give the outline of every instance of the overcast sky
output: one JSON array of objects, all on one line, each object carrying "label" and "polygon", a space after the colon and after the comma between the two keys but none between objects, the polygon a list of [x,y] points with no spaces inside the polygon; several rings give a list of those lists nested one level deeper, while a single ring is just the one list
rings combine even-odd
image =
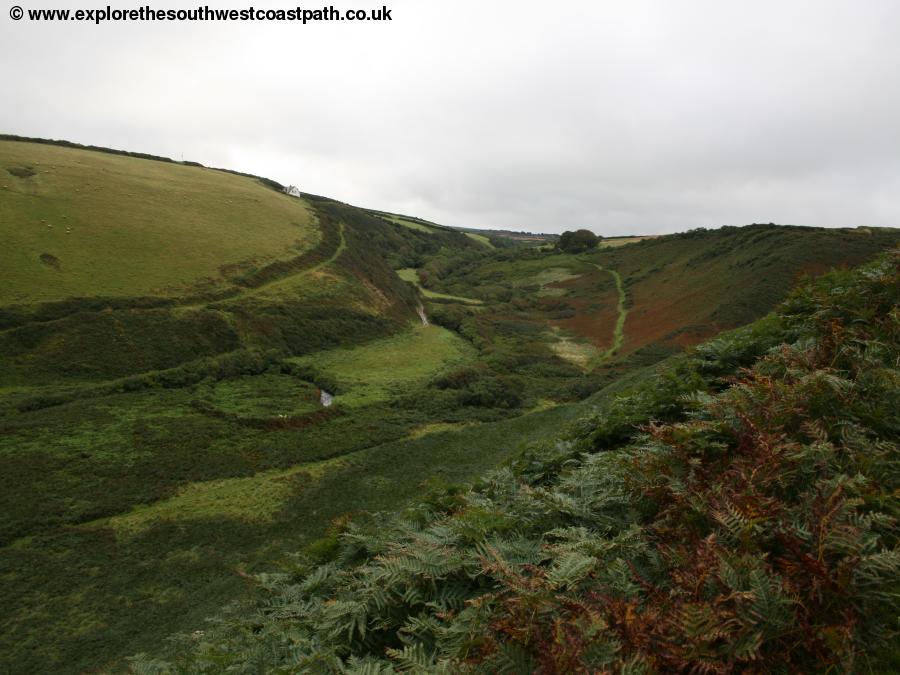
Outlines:
[{"label": "overcast sky", "polygon": [[[388,23],[110,23],[103,25],[12,21],[5,6],[0,13],[0,132],[55,138],[165,155],[255,173],[354,204],[414,215],[453,225],[555,232],[584,226],[601,234],[672,232],[701,226],[770,222],[833,226],[900,225],[900,3],[896,0],[694,0],[554,2],[467,0],[387,0],[394,19]],[[121,0],[6,0],[26,7],[136,7],[146,3]],[[294,7],[297,2],[201,0],[214,7]],[[335,1],[339,9],[380,7],[383,0]],[[154,9],[194,7],[196,3],[159,0]]]}]

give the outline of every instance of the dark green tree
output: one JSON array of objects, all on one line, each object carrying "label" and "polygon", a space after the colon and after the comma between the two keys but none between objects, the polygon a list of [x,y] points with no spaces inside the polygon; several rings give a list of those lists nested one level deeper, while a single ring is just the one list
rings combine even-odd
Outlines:
[{"label": "dark green tree", "polygon": [[586,229],[580,229],[575,231],[567,231],[563,232],[558,241],[557,246],[561,251],[569,253],[578,253],[592,249],[596,247],[600,239],[597,235]]}]

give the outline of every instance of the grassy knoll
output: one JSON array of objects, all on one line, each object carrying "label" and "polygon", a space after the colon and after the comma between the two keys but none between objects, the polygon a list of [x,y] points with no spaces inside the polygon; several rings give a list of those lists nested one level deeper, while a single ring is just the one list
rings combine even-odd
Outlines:
[{"label": "grassy knoll", "polygon": [[0,305],[51,301],[72,297],[107,296],[178,296],[216,288],[226,283],[226,276],[304,252],[316,244],[320,236],[314,215],[306,201],[281,195],[252,179],[208,169],[33,143],[0,141],[0,234],[6,244],[0,252],[0,268],[4,269],[4,283],[0,289]]},{"label": "grassy knoll", "polygon": [[602,354],[598,348],[588,341],[575,339],[571,336],[561,331],[557,326],[551,333],[552,339],[551,348],[559,357],[576,365],[585,370],[589,370],[591,364],[598,362]]},{"label": "grassy knoll", "polygon": [[557,284],[561,282],[577,278],[581,274],[573,273],[568,267],[546,267],[530,277],[526,277],[518,281],[516,285],[525,285],[538,284],[540,287],[539,294],[544,293],[549,290],[548,286]]},{"label": "grassy knoll", "polygon": [[302,268],[295,274],[290,274],[283,276],[278,276],[243,293],[244,297],[255,294],[269,294],[288,293],[295,294],[300,290],[305,297],[321,292],[322,281],[330,282],[338,277],[334,274],[329,274],[324,271],[328,266],[337,261],[347,247],[344,223],[337,223],[337,241],[332,250],[328,252],[326,257],[307,267]]},{"label": "grassy knoll", "polygon": [[336,349],[291,360],[301,366],[311,366],[336,384],[335,403],[341,406],[358,407],[383,401],[407,391],[411,385],[419,384],[443,370],[473,359],[476,351],[456,334],[440,326],[415,324],[407,332],[350,349]]},{"label": "grassy knoll", "polygon": [[111,528],[120,542],[145,532],[155,526],[166,523],[182,523],[224,518],[261,524],[272,523],[301,483],[309,484],[347,461],[346,455],[331,459],[299,464],[286,469],[274,469],[260,472],[251,476],[190,483],[181,488],[172,497],[145,505],[138,505],[134,509],[111,517],[85,523],[78,527],[87,530]]}]

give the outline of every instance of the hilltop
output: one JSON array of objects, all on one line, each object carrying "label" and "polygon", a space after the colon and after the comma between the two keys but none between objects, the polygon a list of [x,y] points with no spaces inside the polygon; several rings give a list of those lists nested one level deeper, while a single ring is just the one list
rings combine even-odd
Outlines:
[{"label": "hilltop", "polygon": [[335,556],[351,518],[367,511],[397,512],[431,494],[455,494],[530,447],[549,462],[560,431],[616,401],[622,390],[656,378],[656,368],[690,346],[766,315],[805,275],[862,262],[899,243],[898,231],[751,226],[624,241],[579,255],[564,254],[545,245],[502,246],[497,237],[456,230],[413,217],[373,211],[312,194],[286,195],[274,180],[141,154],[4,138],[0,152],[0,233],[13,244],[0,254],[10,281],[0,308],[0,592],[8,604],[0,626],[0,651],[12,670],[26,672],[80,672],[119,668],[125,655],[156,649],[171,632],[198,630],[227,603],[255,592],[247,575],[289,566],[294,552],[322,562]]},{"label": "hilltop", "polygon": [[0,254],[0,263],[8,273],[0,297],[2,305],[43,303],[74,297],[187,297],[220,293],[243,272],[300,256],[321,243],[323,235],[313,208],[305,200],[279,195],[259,182],[205,168],[30,143],[0,142],[0,164],[4,171],[0,217],[8,244]]}]

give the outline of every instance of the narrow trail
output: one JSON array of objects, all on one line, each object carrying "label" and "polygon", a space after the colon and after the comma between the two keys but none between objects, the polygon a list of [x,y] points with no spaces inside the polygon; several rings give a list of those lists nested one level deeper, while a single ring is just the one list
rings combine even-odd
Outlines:
[{"label": "narrow trail", "polygon": [[600,271],[604,271],[612,275],[616,285],[618,295],[617,310],[617,317],[613,332],[613,342],[610,348],[598,356],[592,365],[592,369],[602,364],[614,355],[621,347],[624,341],[624,327],[627,314],[627,310],[625,306],[626,298],[623,282],[619,273],[613,270],[603,268],[602,266],[595,263],[589,263]]},{"label": "narrow trail", "polygon": [[[281,277],[276,278],[228,297],[228,301],[236,300],[242,298],[252,296],[264,290],[268,290],[293,280],[298,277],[310,274],[334,262],[346,249],[346,241],[343,222],[338,222],[339,242],[333,254],[328,258],[309,267]],[[193,308],[209,305],[211,301],[201,301],[193,303],[176,305],[177,309]]]},{"label": "narrow trail", "polygon": [[416,274],[417,268],[394,269],[395,274],[403,280],[414,284],[423,297],[428,298],[435,298],[447,300],[473,306],[485,304],[481,299],[469,298],[441,293],[425,288],[420,283]]},{"label": "narrow trail", "polygon": [[337,260],[346,249],[345,227],[343,222],[338,222],[339,234],[339,243],[333,254],[328,258],[319,262],[312,266],[262,284],[247,291],[237,296],[237,298],[255,294],[260,291],[269,289],[280,284],[283,284],[294,279],[299,276],[310,274],[321,269]]}]

